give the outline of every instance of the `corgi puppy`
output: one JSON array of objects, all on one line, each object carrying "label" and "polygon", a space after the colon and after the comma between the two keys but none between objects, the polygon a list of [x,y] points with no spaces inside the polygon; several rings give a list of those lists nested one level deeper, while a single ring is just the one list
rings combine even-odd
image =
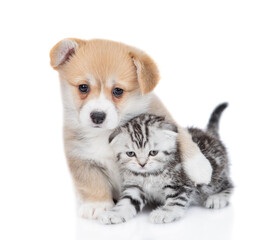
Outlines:
[{"label": "corgi puppy", "polygon": [[[159,99],[152,92],[159,81],[159,73],[155,62],[144,52],[136,48],[117,42],[97,39],[91,40],[65,39],[55,44],[50,53],[51,66],[58,71],[60,79],[64,111],[64,142],[66,156],[80,202],[79,209],[79,215],[86,218],[96,218],[101,212],[110,208],[114,205],[113,199],[118,199],[120,192],[120,177],[116,159],[108,141],[109,136],[114,128],[143,113],[147,113],[164,116],[172,123],[176,124],[169,113]],[[198,147],[192,140],[191,136],[186,129],[180,128],[178,138],[183,156],[183,165],[191,180],[197,184],[207,184],[211,181],[212,170],[211,166]]]}]

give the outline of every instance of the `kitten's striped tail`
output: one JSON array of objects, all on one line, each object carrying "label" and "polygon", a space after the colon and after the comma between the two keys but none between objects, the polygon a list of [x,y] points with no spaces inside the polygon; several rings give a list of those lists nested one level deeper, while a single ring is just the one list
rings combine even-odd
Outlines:
[{"label": "kitten's striped tail", "polygon": [[207,127],[207,131],[214,135],[215,136],[219,138],[219,121],[222,113],[228,105],[229,104],[225,102],[217,106],[212,113],[209,120]]}]

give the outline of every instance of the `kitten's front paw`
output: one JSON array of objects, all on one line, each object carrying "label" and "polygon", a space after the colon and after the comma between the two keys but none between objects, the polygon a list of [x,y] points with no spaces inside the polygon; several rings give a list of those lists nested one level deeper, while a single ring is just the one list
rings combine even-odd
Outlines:
[{"label": "kitten's front paw", "polygon": [[106,212],[102,212],[98,217],[98,221],[102,224],[116,224],[121,223],[126,221],[126,220],[120,213],[112,211],[104,211]]},{"label": "kitten's front paw", "polygon": [[173,211],[168,211],[160,208],[155,210],[150,214],[150,220],[151,222],[156,224],[165,223],[169,223],[174,221],[180,218],[180,215]]},{"label": "kitten's front paw", "polygon": [[81,205],[80,205],[78,213],[80,217],[90,219],[96,219],[99,215],[100,214],[104,211],[108,210],[114,206],[114,203],[112,202],[95,202],[93,203],[84,203]]},{"label": "kitten's front paw", "polygon": [[229,203],[229,197],[227,195],[221,194],[215,194],[210,196],[209,196],[205,202],[204,201],[204,206],[207,208],[214,209],[218,209],[226,207]]}]

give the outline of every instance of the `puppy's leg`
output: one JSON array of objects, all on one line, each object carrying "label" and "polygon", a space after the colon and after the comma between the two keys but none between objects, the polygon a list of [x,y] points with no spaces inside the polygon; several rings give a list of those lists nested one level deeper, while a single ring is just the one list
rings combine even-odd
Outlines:
[{"label": "puppy's leg", "polygon": [[96,165],[96,164],[90,161],[79,160],[73,159],[68,159],[69,166],[73,177],[77,192],[80,196],[81,200],[81,204],[79,208],[79,216],[86,218],[96,218],[102,211],[110,209],[114,204],[112,198],[112,188],[108,180],[104,167]]},{"label": "puppy's leg", "polygon": [[204,156],[195,142],[194,143],[191,136],[186,129],[180,128],[179,131],[179,139],[181,151],[183,155],[183,166],[186,173],[191,180],[196,184],[209,184],[211,180],[212,174],[212,168],[210,163],[208,159]]}]

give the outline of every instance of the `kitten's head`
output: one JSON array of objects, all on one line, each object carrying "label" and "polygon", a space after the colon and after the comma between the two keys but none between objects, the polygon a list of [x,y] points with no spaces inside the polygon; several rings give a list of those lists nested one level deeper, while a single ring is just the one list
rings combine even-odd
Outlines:
[{"label": "kitten's head", "polygon": [[126,168],[137,173],[151,173],[161,171],[171,159],[171,157],[177,150],[177,139],[178,131],[176,126],[165,121],[164,117],[146,114],[143,114],[134,118],[123,126],[116,129],[109,137],[109,141],[114,150],[121,167]]}]

